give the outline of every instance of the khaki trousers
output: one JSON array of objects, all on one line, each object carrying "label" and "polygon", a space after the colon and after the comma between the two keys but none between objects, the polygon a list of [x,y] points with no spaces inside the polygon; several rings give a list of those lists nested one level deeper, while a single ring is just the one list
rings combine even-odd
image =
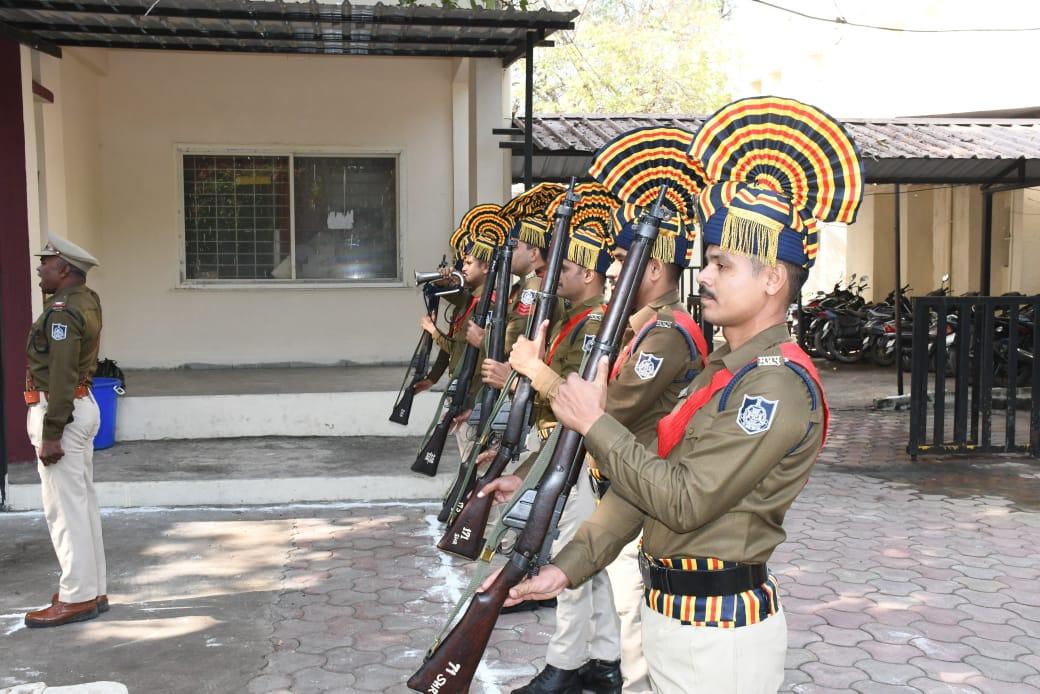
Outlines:
[{"label": "khaki trousers", "polygon": [[628,694],[648,694],[652,691],[646,659],[643,653],[641,613],[643,602],[643,583],[638,564],[640,536],[624,547],[616,559],[606,569],[612,589],[614,602],[620,621],[621,668],[623,679],[623,693]]},{"label": "khaki trousers", "polygon": [[[73,412],[74,420],[65,427],[61,441],[64,455],[57,463],[47,466],[38,460],[43,507],[52,543],[60,565],[59,600],[70,603],[83,602],[107,593],[106,567],[99,507],[93,481],[93,439],[99,428],[100,411],[92,395],[76,399]],[[41,392],[41,402],[28,408],[27,429],[31,444],[38,450],[42,440],[43,422],[47,406],[45,397]]]},{"label": "khaki trousers", "polygon": [[787,641],[786,621],[782,610],[759,623],[733,629],[725,629],[684,625],[649,608],[644,604],[641,609],[643,624],[643,643],[654,691],[664,694],[775,694],[783,683]]},{"label": "khaki trousers", "polygon": [[[620,656],[619,623],[613,600],[610,580],[605,571],[600,571],[578,588],[563,591],[557,598],[556,627],[548,645],[546,663],[561,669],[570,670],[578,668],[590,659],[617,660]],[[596,497],[590,482],[587,466],[583,462],[583,468],[566,504],[559,523],[559,534],[552,546],[552,554],[558,552],[573,538],[581,524],[592,515],[596,507]]]}]

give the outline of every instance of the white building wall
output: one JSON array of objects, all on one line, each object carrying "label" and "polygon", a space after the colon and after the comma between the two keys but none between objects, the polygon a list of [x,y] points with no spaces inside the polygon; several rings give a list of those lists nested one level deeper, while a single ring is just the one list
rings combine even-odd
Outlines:
[{"label": "white building wall", "polygon": [[[67,51],[61,66],[55,106],[61,109],[67,236],[96,253],[103,266],[91,274],[90,283],[101,291],[106,316],[102,352],[126,367],[170,367],[184,364],[333,363],[343,360],[368,363],[406,360],[414,346],[421,303],[415,287],[338,287],[181,288],[180,281],[181,234],[178,145],[326,148],[346,153],[376,149],[400,151],[402,256],[404,274],[432,267],[440,259],[456,220],[458,113],[459,96],[475,104],[473,140],[503,123],[501,62],[475,59],[461,96],[456,71],[459,61],[448,59],[302,56],[268,56],[85,49]],[[506,156],[496,143],[490,155],[485,144],[467,165],[484,201],[501,202],[506,194]]]},{"label": "white building wall", "polygon": [[1030,188],[1016,192],[1013,216],[1013,235],[1010,248],[1010,282],[1009,287],[1026,294],[1040,293],[1040,222],[1040,188]]}]

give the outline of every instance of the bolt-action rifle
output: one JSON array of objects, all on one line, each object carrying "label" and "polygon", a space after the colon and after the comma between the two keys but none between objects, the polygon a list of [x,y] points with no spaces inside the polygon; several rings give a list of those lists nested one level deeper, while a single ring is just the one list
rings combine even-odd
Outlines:
[{"label": "bolt-action rifle", "polygon": [[[576,478],[575,466],[582,465],[583,436],[559,424],[553,434],[557,439],[547,466],[538,481],[536,494],[525,524],[502,570],[486,591],[474,594],[463,616],[450,630],[445,638],[436,640],[419,670],[406,682],[409,689],[430,694],[461,694],[467,691],[510,589],[538,569],[546,537],[556,530],[552,525],[561,497],[569,493],[568,485]],[[582,370],[583,380],[594,380],[601,357],[615,356],[664,213],[664,186],[650,212],[643,217],[619,277],[615,292]],[[490,559],[498,547],[487,547],[480,557],[487,562],[484,572],[490,570]],[[477,588],[481,575],[479,571],[470,585]]]},{"label": "bolt-action rifle", "polygon": [[[467,343],[463,358],[455,376],[455,390],[441,419],[431,430],[411,467],[412,471],[431,476],[435,476],[452,423],[466,409],[468,392],[476,369],[480,348]],[[472,320],[481,328],[485,326],[488,314],[500,257],[501,249],[497,249],[492,259],[482,294],[474,311]],[[466,330],[463,325],[457,329]]]},{"label": "bolt-action rifle", "polygon": [[[429,359],[433,344],[433,337],[423,329],[414,351],[389,419],[393,423],[408,425],[415,395],[415,386],[429,375]],[[464,281],[459,271],[454,271],[450,276],[456,279],[457,285],[444,288],[439,288],[429,282],[445,277],[439,270],[447,267],[447,258],[443,256],[437,271],[429,273],[415,273],[416,283],[423,287],[423,298],[428,315],[436,321],[440,297],[461,291]]]},{"label": "bolt-action rifle", "polygon": [[[448,497],[446,519],[451,523],[438,545],[440,549],[471,559],[476,559],[480,550],[492,503],[492,497],[478,498],[471,492],[484,486],[500,476],[508,464],[518,456],[524,443],[526,425],[529,420],[535,393],[529,378],[519,375],[513,399],[513,405],[495,457],[481,477],[476,479],[475,456],[470,470],[466,470],[465,490]],[[581,198],[573,192],[573,179],[567,195],[556,211],[546,266],[534,315],[528,326],[527,338],[534,340],[539,326],[545,321],[552,319],[557,302],[557,286],[568,239],[570,221],[576,204]],[[464,471],[460,468],[460,478]]]},{"label": "bolt-action rifle", "polygon": [[[499,362],[503,361],[507,311],[511,280],[512,258],[518,241],[511,231],[507,236],[505,245],[501,248],[495,286],[495,304],[489,320],[490,325],[487,341],[487,357]],[[499,390],[484,384],[479,399],[480,414],[477,431],[483,432],[500,394]],[[479,372],[479,363],[476,368]]]}]

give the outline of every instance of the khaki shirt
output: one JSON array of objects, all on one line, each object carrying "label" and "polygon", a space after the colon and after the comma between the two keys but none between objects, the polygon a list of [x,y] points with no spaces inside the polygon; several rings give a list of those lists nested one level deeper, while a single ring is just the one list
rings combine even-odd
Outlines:
[{"label": "khaki shirt", "polygon": [[[449,376],[453,376],[462,360],[468,345],[466,338],[468,323],[477,317],[476,309],[485,288],[486,284],[471,292],[466,292],[466,301],[456,303],[450,322],[451,326],[447,335],[439,334],[435,339],[436,344],[448,353],[448,370]],[[467,395],[467,407],[472,407],[474,399],[483,385],[480,375],[479,367],[485,356],[485,350],[482,344],[479,351],[475,369],[471,379]],[[489,312],[493,307],[493,301],[489,306]],[[474,308],[469,311],[471,304]]]},{"label": "khaki shirt", "polygon": [[[450,336],[443,333],[438,330],[433,337],[434,343],[438,348],[438,354],[430,368],[427,378],[436,384],[450,364],[458,362],[452,362],[452,352],[454,343]],[[472,293],[464,286],[461,291],[441,296],[441,301],[453,307],[451,313],[445,312],[445,317],[449,324],[449,335],[451,331],[450,326],[455,318],[465,311],[471,301]]]},{"label": "khaki shirt", "polygon": [[[693,416],[682,439],[664,460],[657,456],[656,439],[643,446],[632,433],[607,413],[590,428],[584,443],[612,483],[610,492],[573,539],[554,560],[575,587],[611,562],[625,545],[642,530],[644,550],[653,557],[710,557],[739,562],[764,563],[785,537],[782,523],[787,510],[803,488],[822,444],[824,411],[820,403],[813,411],[809,391],[800,377],[785,365],[763,365],[753,369],[737,382],[723,411],[718,411],[722,390]],[[733,352],[725,345],[711,354],[707,368],[691,383],[690,392],[707,385],[715,373],[724,368],[734,373],[760,356],[780,356],[779,345],[790,340],[786,325],[780,324],[763,331]],[[776,403],[769,428],[749,435],[737,422],[745,397],[760,396]]]},{"label": "khaki shirt", "polygon": [[517,284],[510,298],[510,304],[507,316],[507,322],[504,343],[504,354],[507,359],[511,349],[519,336],[526,334],[528,323],[534,314],[537,303],[537,293],[541,289],[542,278],[535,273]]},{"label": "khaki shirt", "polygon": [[[579,304],[575,305],[551,327],[546,354],[571,319],[588,309],[592,309],[579,326],[574,326],[570,335],[564,336],[554,353],[551,365],[541,362],[530,380],[536,392],[534,408],[535,425],[541,433],[552,429],[557,422],[550,406],[560,386],[569,374],[579,372],[586,353],[586,345],[599,331],[603,316],[603,295],[599,294]],[[525,462],[513,473],[524,477],[537,456],[529,456]]]},{"label": "khaki shirt", "polygon": [[76,387],[81,383],[90,384],[96,369],[102,323],[102,313],[98,294],[84,285],[61,290],[46,300],[43,311],[31,327],[26,349],[29,375],[36,390],[47,392],[47,412],[44,419],[43,440],[60,441],[65,427],[72,419]]},{"label": "khaki shirt", "polygon": [[607,393],[606,412],[634,433],[637,441],[647,446],[656,436],[657,422],[674,408],[679,397],[702,366],[699,356],[695,361],[686,338],[674,326],[674,315],[679,313],[688,315],[679,298],[678,292],[673,290],[644,306],[629,318],[629,326],[623,339],[622,350],[648,323],[655,323],[638,346],[620,367],[616,378],[610,383]]}]

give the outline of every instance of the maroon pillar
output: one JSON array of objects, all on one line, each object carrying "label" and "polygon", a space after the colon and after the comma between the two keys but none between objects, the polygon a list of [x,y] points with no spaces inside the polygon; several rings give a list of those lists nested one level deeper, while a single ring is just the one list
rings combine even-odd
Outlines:
[{"label": "maroon pillar", "polygon": [[6,458],[9,462],[26,462],[36,459],[25,430],[25,406],[21,394],[24,388],[25,342],[31,323],[31,290],[24,126],[23,121],[20,52],[19,44],[0,38],[0,249],[0,335],[0,383],[2,387],[3,436]]}]

